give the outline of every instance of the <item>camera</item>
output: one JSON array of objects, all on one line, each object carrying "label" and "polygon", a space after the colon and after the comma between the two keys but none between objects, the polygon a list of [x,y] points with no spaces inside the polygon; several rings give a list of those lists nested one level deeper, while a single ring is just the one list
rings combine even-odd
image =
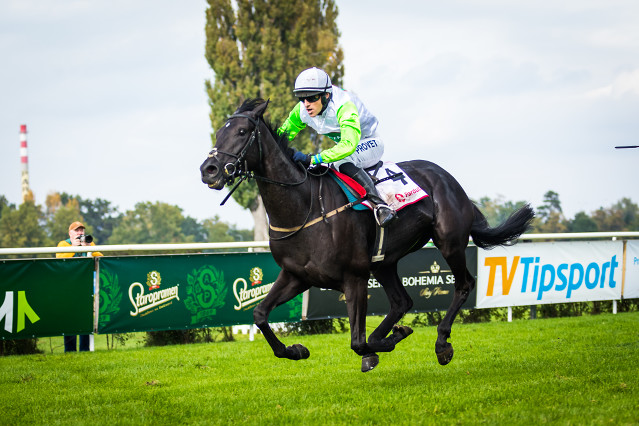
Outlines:
[{"label": "camera", "polygon": [[91,244],[93,241],[93,237],[90,235],[81,235],[76,238],[78,239],[83,243]]}]

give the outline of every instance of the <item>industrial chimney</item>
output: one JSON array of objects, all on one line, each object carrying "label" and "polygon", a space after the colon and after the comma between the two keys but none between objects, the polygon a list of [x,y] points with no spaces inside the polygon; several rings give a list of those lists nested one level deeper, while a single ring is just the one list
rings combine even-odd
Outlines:
[{"label": "industrial chimney", "polygon": [[20,127],[20,150],[22,170],[21,173],[21,185],[22,199],[23,203],[28,200],[34,199],[29,186],[28,162],[27,145],[26,132],[27,134],[26,124],[22,124]]}]

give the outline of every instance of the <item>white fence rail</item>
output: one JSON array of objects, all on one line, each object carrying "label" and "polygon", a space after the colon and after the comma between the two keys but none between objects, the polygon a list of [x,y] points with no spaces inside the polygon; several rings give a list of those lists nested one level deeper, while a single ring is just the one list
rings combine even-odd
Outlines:
[{"label": "white fence rail", "polygon": [[[39,254],[56,253],[108,252],[162,251],[187,250],[196,251],[203,250],[269,248],[269,241],[250,241],[248,242],[218,243],[185,243],[163,244],[135,244],[113,245],[104,245],[69,247],[45,247],[23,248],[0,248],[0,256],[11,255]],[[639,232],[592,232],[590,233],[559,233],[537,234],[525,234],[520,237],[519,241],[546,240],[585,239],[610,239],[639,238]]]}]

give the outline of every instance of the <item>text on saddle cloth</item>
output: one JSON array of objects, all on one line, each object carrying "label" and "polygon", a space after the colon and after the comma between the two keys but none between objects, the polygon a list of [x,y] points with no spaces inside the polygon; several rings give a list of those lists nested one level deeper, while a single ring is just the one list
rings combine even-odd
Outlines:
[{"label": "text on saddle cloth", "polygon": [[[375,184],[381,198],[392,208],[397,211],[422,199],[429,195],[421,188],[394,162],[384,162],[381,166],[375,170],[376,173],[375,178],[383,181]],[[358,183],[348,176],[331,168],[332,172],[331,175],[340,185],[350,201],[354,201],[358,198],[365,196],[365,191]],[[354,209],[373,209],[369,202],[365,201],[360,205],[354,207]]]}]

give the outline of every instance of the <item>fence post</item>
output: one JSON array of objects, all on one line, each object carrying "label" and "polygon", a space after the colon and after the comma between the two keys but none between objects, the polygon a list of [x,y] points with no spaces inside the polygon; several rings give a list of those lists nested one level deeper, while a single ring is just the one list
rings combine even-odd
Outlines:
[{"label": "fence post", "polygon": [[508,322],[512,322],[512,307],[510,306],[508,306]]}]

